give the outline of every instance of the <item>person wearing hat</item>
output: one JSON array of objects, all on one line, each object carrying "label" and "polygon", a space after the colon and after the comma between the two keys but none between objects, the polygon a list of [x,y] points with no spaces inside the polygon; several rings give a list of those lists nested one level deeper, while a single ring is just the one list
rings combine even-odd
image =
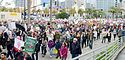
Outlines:
[{"label": "person wearing hat", "polygon": [[[80,55],[81,53],[82,55],[81,46],[80,48],[80,43],[79,43],[77,38],[74,38],[71,48],[72,59],[73,58],[74,58]],[[80,59],[75,59],[78,60]]]}]

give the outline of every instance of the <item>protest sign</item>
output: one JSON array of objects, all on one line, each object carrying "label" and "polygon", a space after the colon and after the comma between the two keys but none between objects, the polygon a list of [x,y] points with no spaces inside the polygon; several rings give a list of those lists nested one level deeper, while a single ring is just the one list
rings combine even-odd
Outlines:
[{"label": "protest sign", "polygon": [[18,49],[18,50],[22,49],[20,48],[24,46],[24,42],[23,41],[16,38],[15,39],[14,47]]},{"label": "protest sign", "polygon": [[16,27],[15,22],[11,22],[9,23],[8,24],[8,28],[11,30],[16,29]]}]

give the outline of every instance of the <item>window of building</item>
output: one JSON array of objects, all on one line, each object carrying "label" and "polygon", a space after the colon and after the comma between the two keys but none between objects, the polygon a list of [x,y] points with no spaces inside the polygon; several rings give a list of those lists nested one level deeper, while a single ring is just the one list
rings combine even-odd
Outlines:
[{"label": "window of building", "polygon": [[3,14],[1,14],[1,19],[5,19],[5,15]]}]

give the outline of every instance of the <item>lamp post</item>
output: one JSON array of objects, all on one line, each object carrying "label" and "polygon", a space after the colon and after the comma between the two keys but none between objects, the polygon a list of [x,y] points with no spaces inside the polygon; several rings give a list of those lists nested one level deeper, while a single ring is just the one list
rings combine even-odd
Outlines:
[{"label": "lamp post", "polygon": [[28,2],[27,6],[28,8],[28,23],[30,23],[30,12],[31,4],[31,0],[27,0]]},{"label": "lamp post", "polygon": [[24,0],[24,15],[23,13],[24,17],[24,21],[26,18],[26,5],[25,7],[26,3],[25,5],[26,1],[27,0]]},{"label": "lamp post", "polygon": [[50,0],[50,21],[52,21],[52,0]]}]

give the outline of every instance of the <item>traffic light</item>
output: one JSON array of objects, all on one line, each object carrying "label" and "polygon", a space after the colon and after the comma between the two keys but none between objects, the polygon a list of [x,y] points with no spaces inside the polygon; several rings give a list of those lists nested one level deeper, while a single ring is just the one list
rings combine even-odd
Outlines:
[{"label": "traffic light", "polygon": [[57,2],[55,0],[55,5],[57,5]]},{"label": "traffic light", "polygon": [[43,3],[43,7],[45,7],[45,4],[47,3]]},{"label": "traffic light", "polygon": [[122,0],[119,1],[122,2]]}]

